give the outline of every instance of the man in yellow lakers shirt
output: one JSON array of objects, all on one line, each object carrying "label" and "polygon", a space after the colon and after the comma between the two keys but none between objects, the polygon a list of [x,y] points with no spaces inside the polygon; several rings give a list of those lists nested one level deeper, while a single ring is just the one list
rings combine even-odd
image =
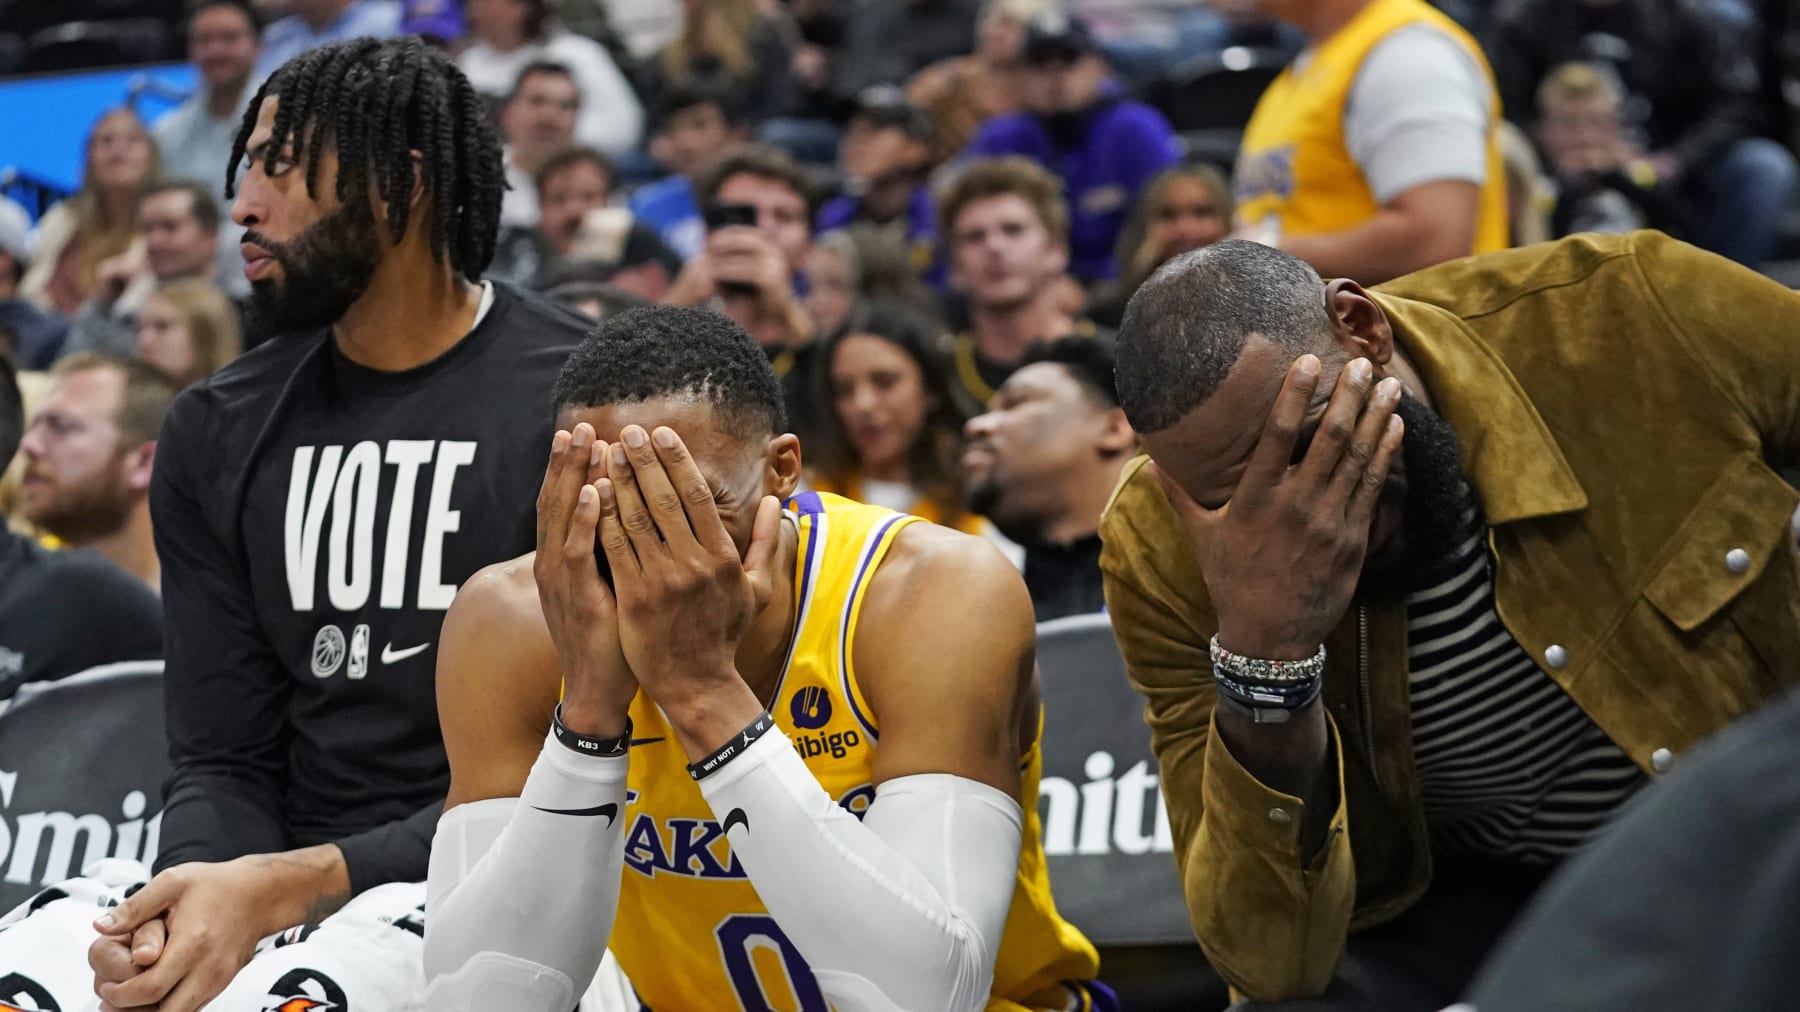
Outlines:
[{"label": "man in yellow lakers shirt", "polygon": [[1245,132],[1235,175],[1237,236],[1282,249],[1308,262],[1325,277],[1351,276],[1373,284],[1458,257],[1508,246],[1505,182],[1496,133],[1502,115],[1493,76],[1475,40],[1423,0],[1213,0],[1297,25],[1307,36],[1307,47],[1264,93]]},{"label": "man in yellow lakers shirt", "polygon": [[733,1008],[814,1012],[1112,1009],[1091,945],[1054,911],[1035,805],[1041,764],[1030,599],[1012,567],[981,539],[840,498],[795,492],[802,463],[798,440],[785,432],[781,389],[753,338],[723,316],[665,306],[622,314],[598,329],[570,359],[555,391],[559,430],[540,497],[538,552],[479,573],[460,593],[443,627],[438,702],[454,779],[431,861],[425,960],[434,1008],[567,1011],[590,982],[608,944],[646,1007],[662,1012]]}]

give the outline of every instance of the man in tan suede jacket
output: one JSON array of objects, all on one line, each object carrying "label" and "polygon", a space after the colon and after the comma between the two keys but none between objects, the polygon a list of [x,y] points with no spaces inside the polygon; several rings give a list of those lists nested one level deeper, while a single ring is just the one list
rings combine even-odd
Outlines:
[{"label": "man in tan suede jacket", "polygon": [[1800,293],[1655,232],[1569,240],[1452,262],[1365,292],[1351,281],[1323,282],[1298,260],[1256,244],[1227,241],[1169,263],[1133,298],[1119,336],[1117,380],[1123,406],[1149,455],[1128,465],[1101,527],[1107,601],[1133,683],[1144,694],[1192,923],[1209,960],[1242,995],[1287,1009],[1435,1009],[1457,997],[1475,963],[1546,870],[1590,836],[1632,792],[1681,761],[1685,749],[1800,679],[1800,558],[1790,520],[1800,496],[1775,470],[1800,463]]}]

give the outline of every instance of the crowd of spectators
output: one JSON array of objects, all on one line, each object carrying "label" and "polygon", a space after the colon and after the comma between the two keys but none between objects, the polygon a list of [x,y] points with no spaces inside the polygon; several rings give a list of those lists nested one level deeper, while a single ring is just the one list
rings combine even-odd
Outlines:
[{"label": "crowd of spectators", "polygon": [[[1031,343],[1076,333],[1105,335],[1136,286],[1173,255],[1231,235],[1277,244],[1327,272],[1376,282],[1459,255],[1580,231],[1657,227],[1754,266],[1774,258],[1797,184],[1794,157],[1779,141],[1758,40],[1773,29],[1746,0],[1602,0],[1444,4],[1434,21],[1415,18],[1412,4],[1272,0],[1216,6],[1109,0],[920,0],[916,2],[593,0],[226,0],[186,4],[185,40],[200,83],[185,101],[151,125],[123,106],[104,114],[90,131],[80,189],[32,223],[0,210],[0,253],[24,271],[0,303],[13,353],[28,370],[86,350],[128,355],[153,288],[204,273],[195,258],[211,248],[218,291],[236,301],[247,294],[225,187],[227,154],[255,86],[279,63],[326,40],[414,31],[445,47],[487,102],[504,139],[508,191],[494,276],[538,288],[609,285],[650,301],[719,302],[742,321],[751,313],[745,263],[763,265],[757,313],[768,344],[801,359],[845,324],[864,286],[885,284],[929,321],[963,418],[978,412]],[[1300,56],[1262,97],[1234,163],[1208,165],[1169,125],[1170,83],[1234,45],[1265,60]],[[704,190],[722,160],[742,156],[788,179],[807,220],[755,221],[767,244],[728,215],[709,221],[707,202],[741,203],[732,186]],[[794,386],[805,419],[829,402],[826,372],[810,367]],[[996,187],[1018,194],[1012,221],[993,223]],[[1007,156],[1033,162],[1043,177],[989,167]],[[960,177],[1006,176],[977,200]]]},{"label": "crowd of spectators", "polygon": [[[491,277],[549,292],[597,317],[648,302],[709,306],[743,324],[763,344],[784,384],[794,425],[814,449],[814,483],[993,535],[1022,562],[1090,536],[1103,499],[1081,494],[1083,521],[1030,526],[986,514],[1009,495],[973,487],[959,448],[1003,445],[1011,376],[1055,346],[1068,371],[1101,370],[1130,295],[1170,258],[1229,237],[1252,238],[1297,254],[1323,272],[1374,283],[1458,256],[1576,232],[1659,228],[1753,266],[1774,258],[1796,187],[1795,158],[1780,142],[1760,73],[1757,12],[1739,0],[1537,0],[1428,7],[1413,0],[1261,1],[1210,8],[1157,2],[722,0],[433,0],[193,0],[182,25],[199,84],[174,110],[147,124],[128,104],[106,111],[89,130],[79,189],[31,220],[18,205],[0,202],[0,343],[26,373],[54,369],[58,393],[82,377],[68,363],[147,361],[186,386],[256,343],[225,169],[246,107],[264,76],[300,51],[340,38],[413,32],[446,49],[486,102],[503,141],[507,189]],[[1235,45],[1258,60],[1293,60],[1242,115],[1242,147],[1227,164],[1172,129],[1171,85]],[[26,511],[13,521],[60,538]]]},{"label": "crowd of spectators", "polygon": [[[1375,283],[1458,256],[1576,232],[1659,228],[1754,266],[1774,258],[1796,190],[1795,157],[1780,143],[1757,56],[1758,14],[1740,0],[1536,0],[1430,8],[1413,0],[1262,1],[1209,8],[1151,2],[722,0],[476,0],[406,4],[376,0],[195,0],[182,23],[198,87],[154,124],[124,105],[105,112],[89,130],[79,189],[32,219],[11,201],[0,205],[0,344],[28,373],[92,354],[152,362],[185,386],[256,342],[240,317],[248,291],[227,186],[229,152],[260,79],[297,52],[341,37],[415,32],[444,47],[487,102],[503,142],[507,189],[492,277],[548,291],[598,316],[647,301],[712,307],[745,325],[766,348],[789,393],[794,424],[819,447],[818,484],[984,530],[955,461],[964,425],[1002,401],[1008,378],[1053,341],[1090,339],[1104,355],[1132,292],[1170,258],[1228,237],[1253,238],[1296,254],[1323,272]],[[1293,61],[1248,110],[1235,163],[1211,164],[1170,126],[1167,84],[1230,47]]]}]

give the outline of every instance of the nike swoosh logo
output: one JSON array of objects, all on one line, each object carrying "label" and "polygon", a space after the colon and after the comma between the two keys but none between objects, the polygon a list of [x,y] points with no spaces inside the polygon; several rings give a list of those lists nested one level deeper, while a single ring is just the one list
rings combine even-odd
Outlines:
[{"label": "nike swoosh logo", "polygon": [[741,825],[747,833],[749,829],[747,814],[740,808],[733,808],[726,816],[721,824],[721,834],[728,837],[730,829],[735,825]]},{"label": "nike swoosh logo", "polygon": [[383,665],[390,665],[417,655],[429,648],[430,642],[399,650],[394,650],[391,642],[384,645],[380,658]]},{"label": "nike swoosh logo", "polygon": [[630,741],[630,747],[638,747],[650,744],[664,741],[666,737],[658,736],[660,737],[639,738],[635,738]]},{"label": "nike swoosh logo", "polygon": [[536,810],[550,814],[587,817],[588,816],[604,816],[607,820],[608,829],[617,817],[617,805],[613,803],[606,803],[593,808],[581,809],[552,809],[533,806]]}]

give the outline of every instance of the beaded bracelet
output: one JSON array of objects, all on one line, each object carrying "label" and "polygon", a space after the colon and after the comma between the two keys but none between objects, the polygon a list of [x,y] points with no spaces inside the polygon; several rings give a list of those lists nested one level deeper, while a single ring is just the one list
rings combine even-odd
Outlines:
[{"label": "beaded bracelet", "polygon": [[1215,670],[1225,670],[1238,680],[1266,683],[1300,682],[1321,677],[1324,672],[1326,652],[1323,644],[1312,657],[1301,660],[1269,660],[1245,656],[1231,652],[1220,644],[1219,638],[1215,633],[1210,642],[1211,660]]}]

